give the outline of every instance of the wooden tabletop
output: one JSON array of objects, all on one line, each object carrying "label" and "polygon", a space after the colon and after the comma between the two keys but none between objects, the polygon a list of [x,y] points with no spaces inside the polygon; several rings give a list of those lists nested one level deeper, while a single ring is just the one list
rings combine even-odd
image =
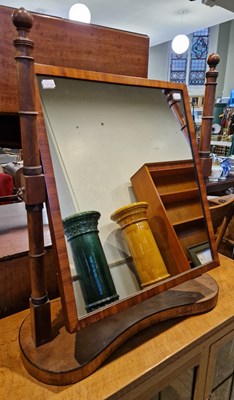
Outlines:
[{"label": "wooden tabletop", "polygon": [[234,303],[233,299],[234,281],[234,261],[220,254],[220,266],[209,272],[219,285],[219,298],[217,306],[211,311],[205,314],[165,322],[147,329],[129,340],[116,351],[103,366],[90,376],[82,381],[70,386],[62,387],[45,385],[37,381],[29,375],[22,365],[18,344],[18,336],[19,328],[28,311],[21,312],[1,320],[0,325],[0,343],[1,347],[0,358],[0,398],[4,400],[81,400],[91,400],[113,398],[122,398],[117,395],[112,398],[113,394],[138,382],[154,371],[156,367],[164,364],[171,359],[179,356],[195,346],[203,338],[209,337],[212,333],[234,321]]}]

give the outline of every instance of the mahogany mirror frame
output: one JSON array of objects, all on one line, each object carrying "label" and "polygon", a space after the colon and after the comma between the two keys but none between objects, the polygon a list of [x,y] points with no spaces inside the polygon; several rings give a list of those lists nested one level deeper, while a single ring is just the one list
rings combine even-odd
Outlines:
[{"label": "mahogany mirror frame", "polygon": [[[203,274],[213,268],[219,265],[218,253],[215,245],[215,241],[211,218],[206,193],[206,189],[201,169],[194,127],[190,107],[188,92],[185,84],[167,82],[131,77],[59,67],[35,64],[35,78],[36,98],[36,109],[38,113],[37,123],[39,146],[46,186],[48,211],[52,242],[58,256],[59,272],[58,270],[60,292],[63,309],[65,326],[68,332],[72,333],[105,318],[127,309],[130,307],[182,283],[195,278]],[[213,260],[205,265],[199,266],[190,270],[169,278],[163,281],[115,303],[88,314],[79,318],[76,305],[65,239],[64,232],[55,180],[41,103],[37,79],[38,76],[58,77],[116,84],[142,87],[160,89],[166,94],[174,91],[181,93],[185,115],[182,123],[180,119],[181,129],[189,138],[197,179],[204,216]],[[173,110],[177,117],[179,115]]]}]

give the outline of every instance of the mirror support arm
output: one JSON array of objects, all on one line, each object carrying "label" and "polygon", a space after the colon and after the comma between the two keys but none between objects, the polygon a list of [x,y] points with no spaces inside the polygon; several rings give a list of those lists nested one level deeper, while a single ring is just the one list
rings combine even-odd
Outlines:
[{"label": "mirror support arm", "polygon": [[206,73],[206,77],[204,101],[203,110],[201,130],[200,137],[199,149],[199,153],[203,175],[206,179],[211,173],[212,161],[210,157],[210,147],[211,137],[213,118],[215,98],[216,87],[217,83],[218,72],[216,69],[217,64],[219,63],[220,59],[219,55],[213,52],[208,58],[207,62],[209,66],[209,69]]},{"label": "mirror support arm", "polygon": [[162,91],[165,94],[167,102],[170,108],[174,114],[181,127],[181,130],[184,134],[189,144],[189,138],[187,126],[186,118],[182,109],[181,105],[180,100],[174,97],[174,91],[166,89]]},{"label": "mirror support arm", "polygon": [[13,13],[13,22],[18,32],[18,36],[14,41],[14,45],[16,49],[16,63],[17,79],[19,95],[19,108],[21,136],[24,163],[23,174],[24,200],[26,205],[27,215],[29,246],[29,263],[31,288],[30,309],[32,337],[36,347],[50,340],[51,336],[51,326],[50,303],[46,289],[45,278],[45,254],[42,211],[46,196],[44,177],[40,163],[40,155],[38,143],[37,128],[37,114],[35,104],[35,88],[32,83],[34,80],[34,61],[32,54],[34,44],[27,36],[33,24],[33,17],[25,9],[21,8]]}]

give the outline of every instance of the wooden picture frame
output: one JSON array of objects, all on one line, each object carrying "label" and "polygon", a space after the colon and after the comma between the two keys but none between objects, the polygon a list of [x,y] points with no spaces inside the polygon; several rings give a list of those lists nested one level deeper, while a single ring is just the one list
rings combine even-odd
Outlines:
[{"label": "wooden picture frame", "polygon": [[197,95],[197,97],[195,94],[194,96],[190,96],[190,101],[191,107],[200,108],[204,107],[203,106],[204,100],[204,96]]},{"label": "wooden picture frame", "polygon": [[190,258],[194,266],[195,267],[199,266],[211,261],[211,256],[209,243],[208,242],[204,242],[197,245],[189,247],[187,250]]}]

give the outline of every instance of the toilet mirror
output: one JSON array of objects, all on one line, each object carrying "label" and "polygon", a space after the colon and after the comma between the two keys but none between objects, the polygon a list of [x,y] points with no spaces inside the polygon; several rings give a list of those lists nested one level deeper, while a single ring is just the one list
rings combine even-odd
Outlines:
[{"label": "toilet mirror", "polygon": [[[67,329],[72,332],[139,303],[156,294],[197,276],[218,265],[218,258],[214,243],[214,238],[206,195],[205,185],[201,174],[195,135],[189,104],[186,85],[151,80],[39,65],[35,64],[38,119],[38,133],[42,163],[46,181],[48,200],[48,211],[52,232],[52,240],[57,251],[60,266],[61,296],[67,319]],[[159,202],[163,203],[167,216],[176,215],[177,220],[171,229],[173,233],[182,243],[181,247],[189,267],[177,271],[173,264],[169,266],[169,276],[153,285],[142,288],[135,272],[135,262],[118,225],[109,217],[119,208],[138,201],[130,178],[145,164],[148,169],[159,168],[158,172],[151,172],[156,188],[161,185],[165,193],[161,194]],[[81,292],[79,279],[69,245],[64,234],[62,220],[74,214],[91,210],[98,211],[101,215],[98,224],[99,236],[119,299],[110,304],[87,313]],[[204,229],[201,239],[194,229],[184,231],[179,227],[181,223],[188,228],[189,222],[180,221],[181,215],[180,204],[193,204],[185,181],[184,186],[186,195],[180,202],[178,194],[169,189],[168,176],[175,182],[181,180],[177,164],[181,162],[192,170],[195,182],[193,190],[198,199],[196,206],[200,214],[199,220]],[[192,247],[201,246],[201,242],[205,244],[206,257],[195,266],[189,257]],[[173,248],[168,244],[165,254],[170,254],[175,263],[178,257],[177,246]],[[189,234],[195,235],[194,241],[184,241]],[[165,166],[169,164],[170,171],[166,173]],[[165,234],[165,247],[168,239]],[[174,203],[176,195],[178,202]]]}]

